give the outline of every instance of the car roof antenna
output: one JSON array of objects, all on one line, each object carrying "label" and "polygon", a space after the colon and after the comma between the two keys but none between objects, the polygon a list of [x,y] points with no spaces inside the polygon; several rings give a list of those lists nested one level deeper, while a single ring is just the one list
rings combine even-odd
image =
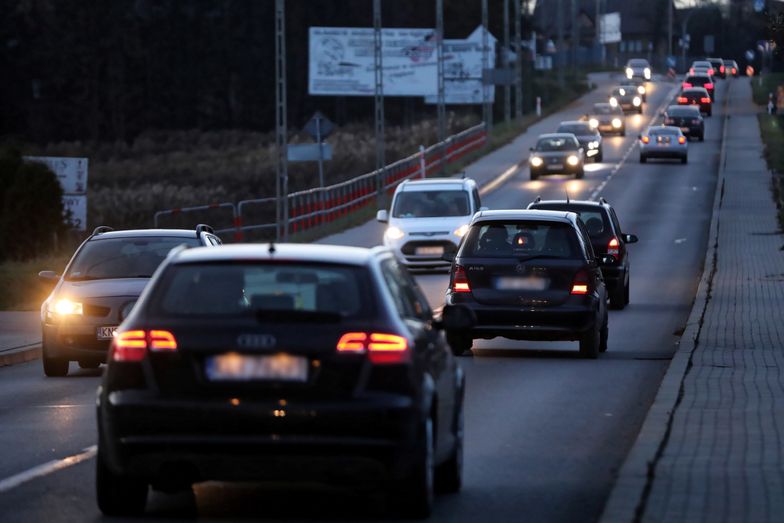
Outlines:
[{"label": "car roof antenna", "polygon": [[570,202],[570,198],[569,194],[568,189],[565,188],[566,198],[566,203],[569,204]]},{"label": "car roof antenna", "polygon": [[268,250],[269,254],[273,254],[276,252],[276,248],[274,243],[275,242],[271,240],[269,244],[269,248]]}]

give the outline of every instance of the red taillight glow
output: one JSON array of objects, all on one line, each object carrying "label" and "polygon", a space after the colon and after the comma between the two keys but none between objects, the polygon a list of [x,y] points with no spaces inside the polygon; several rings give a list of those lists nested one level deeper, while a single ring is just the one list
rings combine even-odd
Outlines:
[{"label": "red taillight glow", "polygon": [[408,361],[409,356],[408,345],[408,340],[404,337],[395,334],[379,333],[350,332],[342,335],[336,347],[339,353],[367,353],[369,361],[376,364],[402,363]]},{"label": "red taillight glow", "polygon": [[461,265],[457,265],[455,270],[452,287],[452,291],[458,293],[466,293],[471,292],[470,284],[467,277],[465,270]]},{"label": "red taillight glow", "polygon": [[133,330],[117,334],[112,343],[111,352],[111,358],[113,361],[126,362],[136,362],[144,359],[146,355],[147,345],[147,339],[145,331],[141,330]]},{"label": "red taillight glow", "polygon": [[149,333],[149,348],[153,351],[177,351],[177,344],[173,334],[171,332],[162,330],[151,330]]},{"label": "red taillight glow", "polygon": [[686,142],[686,138],[684,136],[680,136],[679,138],[678,136],[678,143],[681,144],[685,144]]},{"label": "red taillight glow", "polygon": [[711,101],[712,100],[708,97],[704,97],[702,98],[701,99],[701,103],[710,103]]},{"label": "red taillight glow", "polygon": [[720,68],[720,73],[724,73],[725,71],[725,66],[721,65]]},{"label": "red taillight glow", "polygon": [[708,74],[709,76],[713,76],[715,72],[714,69],[710,68],[712,69],[708,69]]},{"label": "red taillight glow", "polygon": [[617,238],[616,237],[612,237],[609,242],[608,245],[608,249],[607,254],[617,256],[619,253],[619,248],[620,244]]},{"label": "red taillight glow", "polygon": [[580,271],[575,275],[570,293],[570,294],[575,295],[583,295],[588,294],[589,288],[588,283],[588,279],[587,275],[584,271]]},{"label": "red taillight glow", "polygon": [[691,88],[692,86],[692,84],[688,82],[684,82],[683,81],[682,88]]},{"label": "red taillight glow", "polygon": [[650,140],[649,136],[643,136],[642,135],[641,140],[644,144],[648,144]]},{"label": "red taillight glow", "polygon": [[681,96],[677,98],[677,100],[679,104],[688,103],[688,99],[685,97]]},{"label": "red taillight glow", "polygon": [[706,90],[710,90],[714,89],[714,84],[710,83],[707,83],[703,85]]},{"label": "red taillight glow", "polygon": [[734,66],[731,70],[731,71],[733,75],[737,73],[737,70]]}]

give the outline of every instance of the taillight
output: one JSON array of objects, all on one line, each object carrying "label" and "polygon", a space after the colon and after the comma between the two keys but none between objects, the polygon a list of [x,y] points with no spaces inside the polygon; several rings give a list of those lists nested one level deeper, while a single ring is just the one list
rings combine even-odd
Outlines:
[{"label": "taillight", "polygon": [[686,97],[680,96],[677,99],[678,103],[687,103],[688,101],[688,99]]},{"label": "taillight", "polygon": [[714,69],[710,68],[712,69],[708,69],[708,74],[709,76],[713,76],[715,72]]},{"label": "taillight", "polygon": [[733,75],[737,73],[737,70],[734,66],[731,70],[731,71]]},{"label": "taillight", "polygon": [[648,144],[650,140],[649,136],[643,136],[642,135],[641,140],[644,144]]},{"label": "taillight", "polygon": [[704,83],[704,88],[708,90],[710,90],[714,89],[714,84],[710,83],[706,83],[705,85]]},{"label": "taillight", "polygon": [[393,334],[381,333],[348,332],[340,337],[337,346],[337,352],[342,353],[366,353],[370,361],[375,364],[390,364],[407,362],[409,358],[408,341],[405,337]]},{"label": "taillight", "polygon": [[575,275],[570,293],[570,294],[575,295],[583,295],[588,294],[589,290],[588,279],[587,272],[581,271]]},{"label": "taillight", "polygon": [[148,349],[154,352],[168,352],[177,350],[177,343],[175,337],[170,331],[160,330],[152,330],[148,331],[140,330],[133,330],[120,333],[113,339],[111,350],[111,358],[113,361],[130,362],[136,362],[141,361],[145,358]]},{"label": "taillight", "polygon": [[678,139],[678,143],[681,144],[685,144],[686,142],[686,138],[683,136],[679,136]]},{"label": "taillight", "polygon": [[452,286],[452,292],[461,293],[466,293],[471,292],[470,285],[464,268],[460,265],[456,265],[454,275]]},{"label": "taillight", "polygon": [[720,73],[724,73],[725,71],[725,66],[721,65],[720,68]]},{"label": "taillight", "polygon": [[608,248],[607,252],[609,255],[618,256],[619,254],[619,250],[620,244],[617,238],[616,237],[612,237],[609,242],[608,244]]},{"label": "taillight", "polygon": [[683,81],[682,88],[691,88],[692,86],[692,84],[688,82],[684,82]]},{"label": "taillight", "polygon": [[702,97],[701,99],[701,103],[710,103],[711,101],[712,100],[708,97]]}]

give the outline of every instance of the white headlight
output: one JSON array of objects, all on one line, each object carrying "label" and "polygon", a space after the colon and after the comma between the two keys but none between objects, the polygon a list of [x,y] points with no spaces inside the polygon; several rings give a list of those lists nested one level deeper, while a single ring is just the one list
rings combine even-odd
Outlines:
[{"label": "white headlight", "polygon": [[462,237],[467,233],[469,229],[469,225],[468,224],[464,224],[458,228],[454,231],[453,232],[454,235],[458,237]]},{"label": "white headlight", "polygon": [[598,120],[594,118],[591,118],[589,121],[589,126],[590,124],[591,128],[597,128],[599,124]]},{"label": "white headlight", "polygon": [[618,104],[618,102],[616,98],[615,97],[611,97],[609,101],[609,102],[611,106],[616,107]]},{"label": "white headlight", "polygon": [[646,90],[644,86],[641,85],[637,87],[637,92],[642,95],[645,94]]},{"label": "white headlight", "polygon": [[633,101],[633,105],[636,107],[640,106],[641,104],[641,99],[638,97],[634,97]]},{"label": "white headlight", "polygon": [[621,88],[620,90],[619,88],[619,93],[621,96],[625,96],[626,94],[626,93],[625,89]]},{"label": "white headlight", "polygon": [[589,149],[595,149],[599,147],[599,142],[597,141],[591,141],[593,142],[589,142],[588,145]]},{"label": "white headlight", "polygon": [[627,78],[631,79],[633,75],[633,71],[632,68],[626,68],[626,71],[625,71]]},{"label": "white headlight", "polygon": [[644,70],[644,75],[646,79],[650,79],[651,75],[651,71],[649,67],[648,69],[647,66]]},{"label": "white headlight", "polygon": [[385,235],[388,239],[393,240],[398,240],[405,236],[405,234],[400,228],[393,226],[387,228]]},{"label": "white headlight", "polygon": [[618,118],[614,118],[612,121],[612,126],[615,128],[620,128],[622,124],[621,120]]},{"label": "white headlight", "polygon": [[83,307],[82,303],[72,301],[68,299],[61,299],[55,303],[54,307],[54,311],[59,315],[63,316],[68,315],[83,315]]},{"label": "white headlight", "polygon": [[535,167],[537,167],[541,166],[543,162],[542,158],[541,158],[537,156],[532,156],[530,159],[530,164]]},{"label": "white headlight", "polygon": [[570,155],[567,159],[567,163],[571,166],[575,166],[578,165],[579,161],[579,159],[578,157],[574,155]]}]

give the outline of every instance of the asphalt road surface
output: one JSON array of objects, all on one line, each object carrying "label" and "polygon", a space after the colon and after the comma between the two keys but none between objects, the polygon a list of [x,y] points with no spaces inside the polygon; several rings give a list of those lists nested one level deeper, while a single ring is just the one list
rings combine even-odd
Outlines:
[{"label": "asphalt road surface", "polygon": [[[515,342],[501,339],[476,341],[474,356],[460,359],[467,372],[465,484],[461,494],[438,497],[433,521],[465,521],[589,522],[597,520],[612,485],[613,478],[637,434],[686,321],[702,269],[721,144],[724,99],[730,81],[719,81],[714,117],[706,119],[706,142],[691,142],[688,165],[665,161],[639,164],[635,136],[655,118],[674,92],[674,84],[654,83],[644,115],[627,117],[627,137],[605,137],[604,164],[587,164],[585,180],[554,176],[531,182],[524,167],[505,184],[482,199],[492,209],[524,207],[537,196],[562,199],[567,189],[573,199],[604,196],[617,209],[624,232],[638,234],[640,242],[631,246],[631,304],[625,310],[610,312],[609,350],[597,360],[582,360],[577,357],[577,343]],[[39,361],[0,369],[0,521],[102,521],[94,496],[95,392],[101,371],[75,371],[64,379],[44,379]],[[174,521],[190,519],[296,521],[385,519],[383,496],[360,494],[314,485],[229,485],[212,483],[195,486],[193,495],[152,494],[146,520]],[[433,306],[442,304],[447,277],[444,273],[417,276]],[[378,243],[381,238],[356,238],[355,244]]]}]

